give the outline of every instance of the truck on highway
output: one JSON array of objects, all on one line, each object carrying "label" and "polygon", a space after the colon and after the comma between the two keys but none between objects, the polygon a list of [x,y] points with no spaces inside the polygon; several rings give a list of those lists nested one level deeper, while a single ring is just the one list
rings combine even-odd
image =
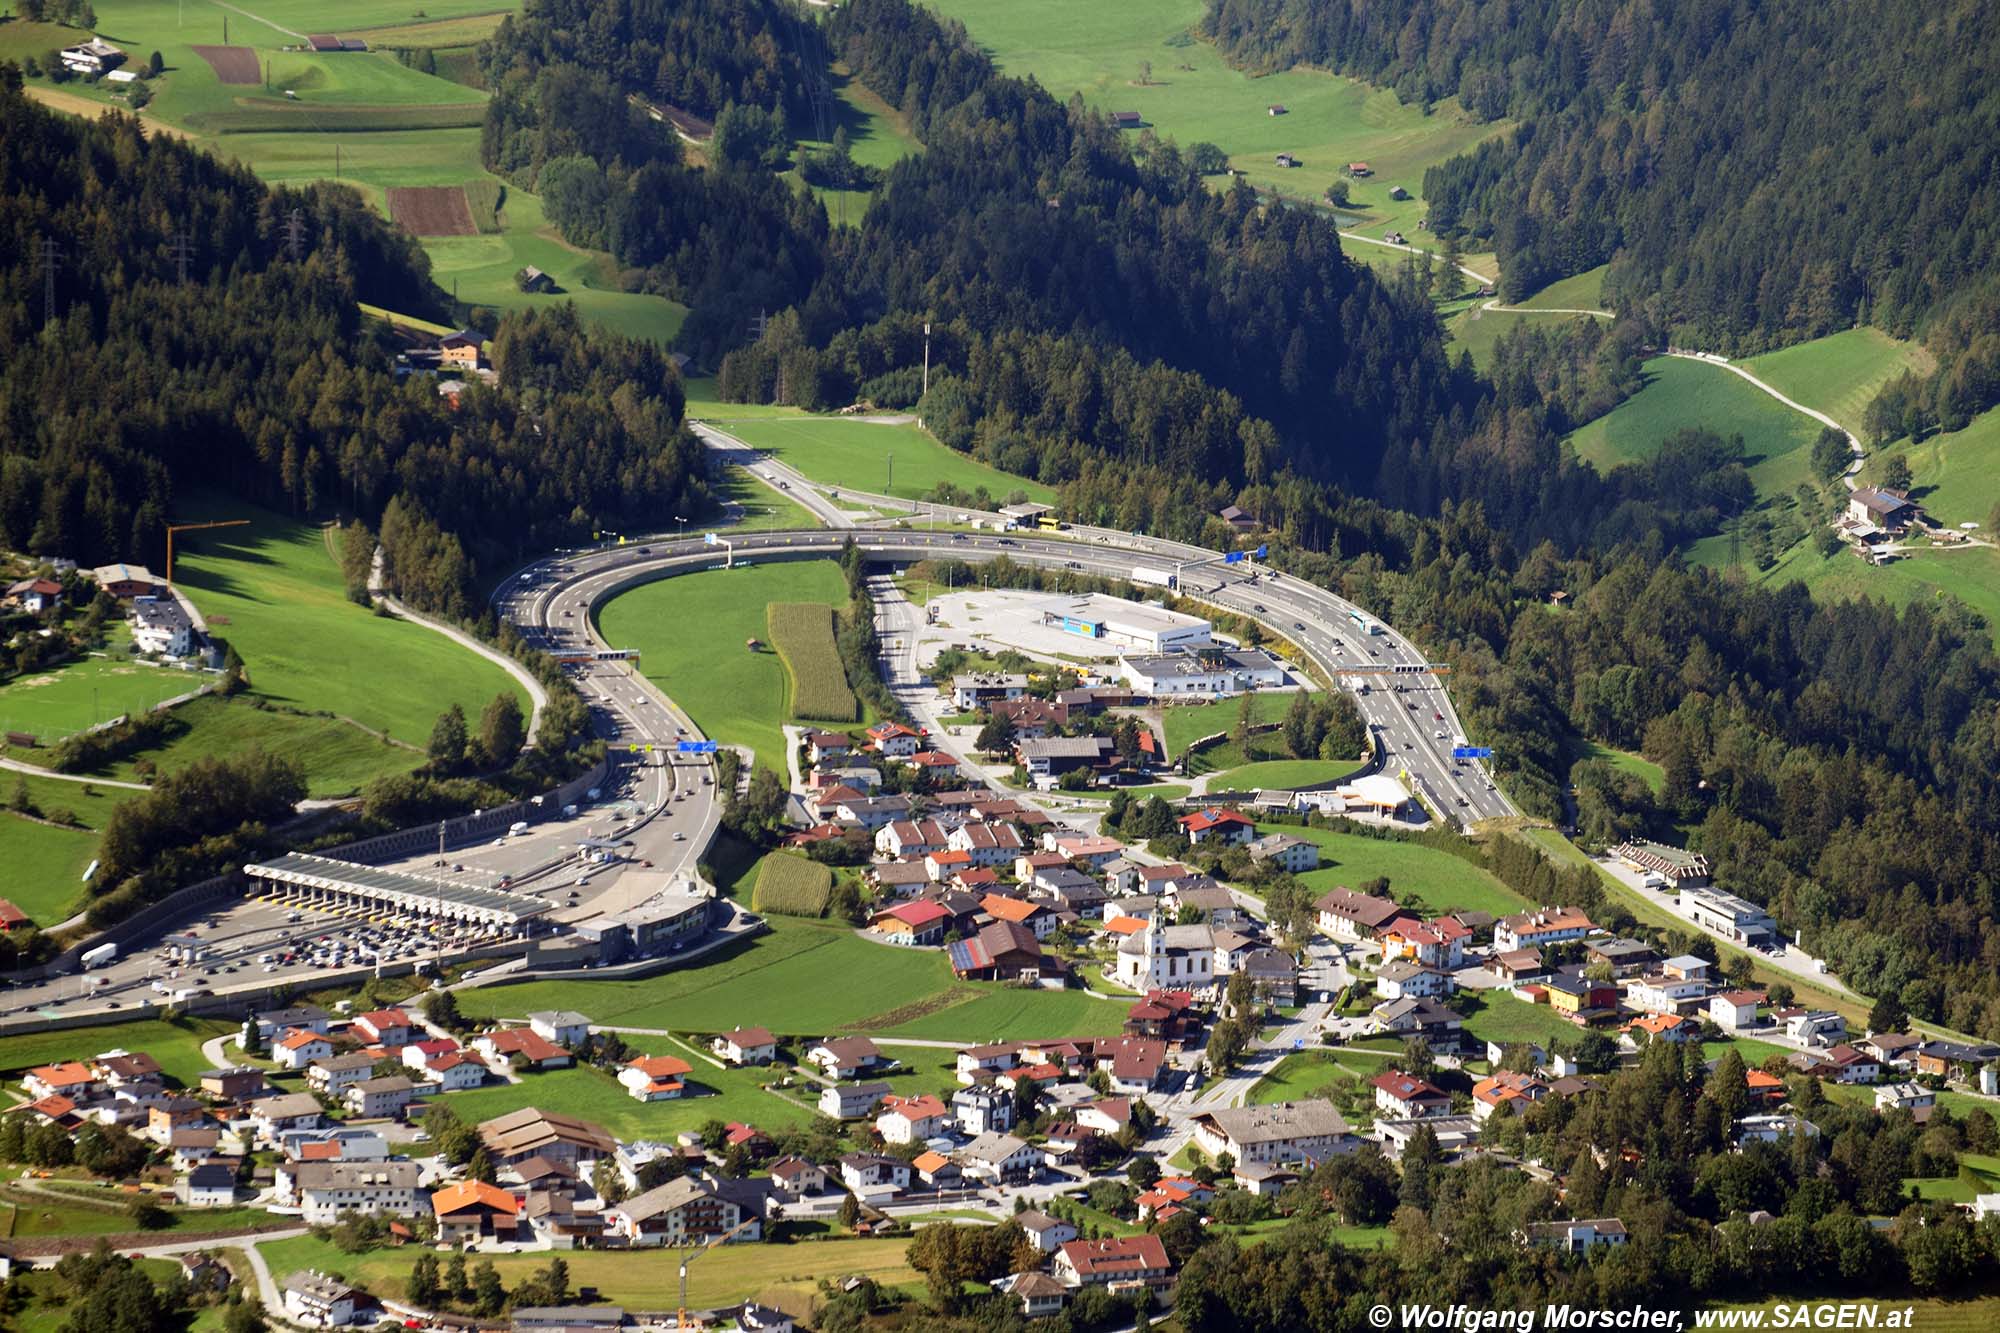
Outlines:
[{"label": "truck on highway", "polygon": [[1131,576],[1133,583],[1155,586],[1171,589],[1177,588],[1177,576],[1170,571],[1147,567],[1135,567]]},{"label": "truck on highway", "polygon": [[517,835],[525,834],[529,829],[529,824],[525,821],[516,821],[509,827],[509,833],[513,835]]},{"label": "truck on highway", "polygon": [[114,943],[107,943],[83,952],[79,960],[83,968],[87,970],[105,965],[115,960],[118,954],[118,946]]}]

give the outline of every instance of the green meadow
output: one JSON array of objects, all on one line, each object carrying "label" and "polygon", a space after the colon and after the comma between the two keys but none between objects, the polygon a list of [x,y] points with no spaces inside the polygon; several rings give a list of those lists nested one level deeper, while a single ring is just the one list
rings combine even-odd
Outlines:
[{"label": "green meadow", "polygon": [[[96,858],[102,831],[114,808],[137,793],[124,788],[0,772],[0,790],[9,802],[23,791],[46,824],[8,811],[0,814],[0,864],[8,869],[0,884],[0,895],[21,908],[37,925],[45,928],[68,918],[83,903],[85,871]],[[75,826],[57,822],[65,813],[75,817]]]},{"label": "green meadow", "polygon": [[[1350,182],[1350,202],[1368,236],[1399,229],[1415,244],[1427,243],[1415,224],[1424,213],[1423,171],[1504,130],[1504,125],[1475,123],[1448,100],[1429,112],[1355,80],[1303,68],[1256,78],[1229,66],[1215,49],[1192,33],[1206,8],[1201,0],[1131,0],[1115,5],[1078,4],[1070,0],[926,0],[932,9],[959,20],[1007,73],[1033,77],[1061,100],[1079,91],[1088,105],[1103,112],[1136,111],[1157,134],[1186,146],[1203,140],[1219,145],[1253,185],[1297,198],[1319,199],[1348,163],[1366,162],[1373,174]],[[1275,165],[1278,153],[1291,153],[1302,164],[1289,169]],[[1411,196],[1399,203],[1388,196],[1398,185]]]},{"label": "green meadow", "polygon": [[1520,308],[1546,311],[1569,310],[1600,310],[1604,308],[1602,288],[1607,266],[1600,266],[1556,281],[1518,304]]},{"label": "green meadow", "polygon": [[[250,517],[250,526],[206,531],[184,539],[176,561],[176,581],[212,626],[243,657],[250,685],[260,698],[292,709],[328,713],[350,720],[349,728],[383,732],[416,750],[398,748],[361,733],[376,761],[369,765],[349,738],[321,734],[337,762],[322,775],[307,758],[314,791],[329,794],[351,789],[369,772],[404,771],[422,760],[420,751],[438,715],[457,702],[473,721],[496,693],[511,689],[526,709],[527,701],[503,670],[425,627],[382,616],[347,600],[339,571],[321,529],[236,502],[206,501],[188,505],[180,518]],[[228,726],[257,730],[269,720],[230,712]]]},{"label": "green meadow", "polygon": [[1659,357],[1645,363],[1646,386],[1611,412],[1573,432],[1568,439],[1578,457],[1603,469],[1650,456],[1665,438],[1684,428],[1706,428],[1726,438],[1740,434],[1744,440],[1746,464],[1761,496],[1785,496],[1810,477],[1810,449],[1822,428],[1817,422],[1789,408],[1727,369],[1683,358]]},{"label": "green meadow", "polygon": [[1476,366],[1483,371],[1490,371],[1495,346],[1503,337],[1524,324],[1531,324],[1551,332],[1575,320],[1591,317],[1545,311],[1487,309],[1475,303],[1449,318],[1445,325],[1451,351],[1455,357],[1460,348],[1470,353]]},{"label": "green meadow", "polygon": [[[830,149],[835,129],[846,131],[851,158],[859,165],[886,170],[897,162],[922,150],[905,116],[843,70],[836,68],[829,76],[834,95],[827,139],[804,137],[798,142],[801,152]],[[812,187],[836,223],[859,224],[872,198],[872,191]]]},{"label": "green meadow", "polygon": [[1899,341],[1874,328],[1864,326],[1743,360],[1742,367],[1796,401],[1830,415],[1852,433],[1861,436],[1865,409],[1882,385],[1908,369],[1924,375],[1935,365],[1921,344]]},{"label": "green meadow", "polygon": [[[844,608],[849,598],[840,570],[831,560],[762,562],[750,567],[689,574],[648,583],[621,594],[598,609],[598,627],[608,643],[641,649],[641,670],[690,715],[706,735],[728,744],[751,746],[759,762],[784,772],[783,725],[789,722],[787,678],[782,661],[769,644],[766,608],[770,602],[821,602]],[[743,646],[754,637],[761,647],[754,653]]]},{"label": "green meadow", "polygon": [[968,492],[984,487],[998,504],[1017,491],[1038,502],[1053,503],[1057,496],[1050,487],[1002,472],[945,446],[915,424],[882,424],[847,418],[812,416],[794,411],[788,416],[752,412],[737,420],[735,404],[718,404],[712,417],[729,433],[749,445],[766,450],[819,484],[917,500],[946,482]]},{"label": "green meadow", "polygon": [[1387,877],[1392,899],[1430,914],[1456,909],[1490,912],[1497,916],[1522,911],[1528,904],[1484,869],[1454,855],[1416,843],[1364,836],[1320,828],[1270,825],[1259,827],[1259,833],[1284,832],[1305,838],[1321,847],[1321,866],[1298,877],[1317,894],[1335,887],[1359,888],[1366,881]]}]

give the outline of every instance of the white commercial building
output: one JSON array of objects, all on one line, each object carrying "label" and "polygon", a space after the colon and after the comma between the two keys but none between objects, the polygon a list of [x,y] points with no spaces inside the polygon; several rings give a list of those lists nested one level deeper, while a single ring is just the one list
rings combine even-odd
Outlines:
[{"label": "white commercial building", "polygon": [[1095,593],[1082,596],[1050,599],[1040,607],[1043,622],[1053,628],[1118,647],[1151,654],[1165,654],[1211,645],[1213,628],[1208,620],[1113,596]]},{"label": "white commercial building", "polygon": [[1119,660],[1120,676],[1135,689],[1159,698],[1188,695],[1224,695],[1282,687],[1290,680],[1282,663],[1264,650],[1202,650],[1124,657]]}]

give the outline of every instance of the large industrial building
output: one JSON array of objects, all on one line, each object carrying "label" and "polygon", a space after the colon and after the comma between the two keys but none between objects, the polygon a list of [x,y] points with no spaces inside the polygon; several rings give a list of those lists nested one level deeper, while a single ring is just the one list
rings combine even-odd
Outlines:
[{"label": "large industrial building", "polygon": [[1146,654],[1165,654],[1211,645],[1211,625],[1209,620],[1103,594],[1052,599],[1041,608],[1043,623],[1061,628],[1065,632]]},{"label": "large industrial building", "polygon": [[1289,682],[1283,663],[1264,650],[1209,649],[1120,658],[1119,666],[1121,677],[1137,691],[1159,698],[1186,695],[1215,696],[1282,687]]}]

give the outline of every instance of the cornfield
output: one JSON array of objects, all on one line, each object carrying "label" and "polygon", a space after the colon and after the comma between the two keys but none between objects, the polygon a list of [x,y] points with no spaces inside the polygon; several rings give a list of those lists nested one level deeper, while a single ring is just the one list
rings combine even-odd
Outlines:
[{"label": "cornfield", "polygon": [[758,912],[817,917],[825,914],[833,884],[833,874],[829,867],[796,855],[785,853],[774,853],[763,858],[752,894],[752,908]]},{"label": "cornfield", "polygon": [[857,720],[858,702],[846,680],[834,633],[832,608],[822,603],[771,603],[767,611],[770,639],[786,666],[792,685],[792,715],[804,719],[849,723]]}]

